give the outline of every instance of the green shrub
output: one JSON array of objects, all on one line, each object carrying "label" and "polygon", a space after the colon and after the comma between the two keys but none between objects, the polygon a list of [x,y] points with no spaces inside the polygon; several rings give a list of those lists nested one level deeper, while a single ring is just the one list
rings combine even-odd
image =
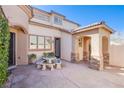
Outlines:
[{"label": "green shrub", "polygon": [[8,65],[9,51],[9,45],[10,35],[8,23],[6,19],[4,17],[0,16],[0,87],[2,87],[2,86],[5,82],[7,79],[7,71]]}]

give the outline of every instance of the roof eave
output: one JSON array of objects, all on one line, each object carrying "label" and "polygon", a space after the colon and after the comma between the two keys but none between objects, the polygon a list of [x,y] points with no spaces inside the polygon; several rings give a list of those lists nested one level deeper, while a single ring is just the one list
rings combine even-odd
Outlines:
[{"label": "roof eave", "polygon": [[66,33],[70,34],[72,33],[68,31],[68,30],[57,27],[50,25],[40,23],[33,21],[30,20],[29,23],[30,24],[34,25],[47,27],[50,28],[54,28]]},{"label": "roof eave", "polygon": [[29,19],[31,19],[33,15],[33,11],[31,6],[27,5],[19,5],[17,6],[21,9],[28,15]]},{"label": "roof eave", "polygon": [[105,28],[112,34],[113,32],[117,32],[116,31],[108,26],[109,25],[104,24],[104,28]]},{"label": "roof eave", "polygon": [[97,24],[99,25],[89,27],[78,29],[80,30],[73,30],[72,34],[80,33],[83,32],[91,30],[100,28],[104,28],[108,30],[110,33],[113,33],[114,30],[107,26],[108,25],[102,24]]}]

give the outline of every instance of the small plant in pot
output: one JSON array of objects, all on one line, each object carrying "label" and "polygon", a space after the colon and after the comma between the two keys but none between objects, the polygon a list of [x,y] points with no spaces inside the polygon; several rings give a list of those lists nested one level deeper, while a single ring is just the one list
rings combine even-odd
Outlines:
[{"label": "small plant in pot", "polygon": [[50,52],[46,53],[43,53],[43,57],[47,57],[50,58],[55,57],[55,56],[54,52]]},{"label": "small plant in pot", "polygon": [[49,58],[55,57],[55,56],[54,52],[49,52],[48,55]]},{"label": "small plant in pot", "polygon": [[29,64],[35,63],[34,62],[36,59],[36,54],[30,54],[29,56],[28,54]]},{"label": "small plant in pot", "polygon": [[48,57],[48,53],[45,53],[44,51],[43,55],[44,59],[46,57]]}]

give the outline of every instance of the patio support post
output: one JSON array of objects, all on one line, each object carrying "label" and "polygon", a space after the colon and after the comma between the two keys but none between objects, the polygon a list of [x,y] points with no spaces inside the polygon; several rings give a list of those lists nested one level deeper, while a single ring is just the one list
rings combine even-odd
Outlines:
[{"label": "patio support post", "polygon": [[78,50],[77,52],[78,48],[78,40],[76,36],[75,35],[71,38],[73,38],[72,41],[72,49],[71,60],[75,62],[76,61],[78,61]]},{"label": "patio support post", "polygon": [[100,61],[99,66],[99,70],[102,71],[104,66],[103,67],[104,63],[103,65],[103,59],[102,46],[102,36],[100,34],[99,41],[99,51],[100,59],[99,63]]},{"label": "patio support post", "polygon": [[101,42],[102,39],[100,35],[99,34],[100,33],[94,34],[91,38],[91,62],[90,60],[91,64],[93,63],[97,64],[97,69],[99,70],[103,70],[103,63],[102,50],[102,40]]}]

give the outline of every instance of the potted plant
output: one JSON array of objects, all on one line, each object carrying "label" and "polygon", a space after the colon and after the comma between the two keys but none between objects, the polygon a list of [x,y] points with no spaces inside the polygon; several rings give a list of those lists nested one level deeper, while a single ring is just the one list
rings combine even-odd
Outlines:
[{"label": "potted plant", "polygon": [[49,58],[55,57],[55,56],[54,52],[49,52],[48,55]]},{"label": "potted plant", "polygon": [[29,62],[29,64],[35,63],[34,62],[36,59],[36,54],[31,54],[28,56]]},{"label": "potted plant", "polygon": [[48,53],[45,53],[44,51],[43,56],[44,57],[48,57]]},{"label": "potted plant", "polygon": [[49,57],[47,58],[55,57],[55,56],[54,52],[50,52],[46,53],[44,51],[43,56],[44,57]]}]

